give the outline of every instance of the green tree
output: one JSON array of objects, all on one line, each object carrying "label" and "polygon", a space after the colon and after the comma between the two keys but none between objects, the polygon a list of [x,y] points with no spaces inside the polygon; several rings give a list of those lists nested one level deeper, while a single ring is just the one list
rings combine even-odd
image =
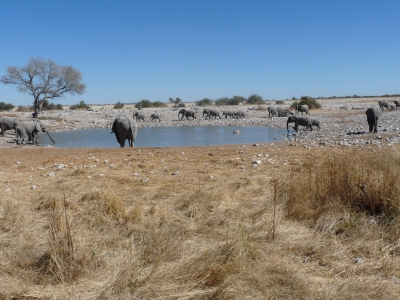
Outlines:
[{"label": "green tree", "polygon": [[3,102],[0,102],[0,111],[5,111],[10,110],[14,108],[14,105],[10,103],[7,104]]},{"label": "green tree", "polygon": [[84,101],[80,101],[80,103],[75,105],[70,106],[69,110],[70,109],[72,110],[83,109],[88,109],[89,107]]},{"label": "green tree", "polygon": [[213,100],[212,100],[208,98],[204,98],[204,99],[197,101],[194,103],[198,106],[208,106],[213,105]]},{"label": "green tree", "polygon": [[259,105],[265,102],[262,97],[256,94],[253,94],[249,96],[246,102],[249,104],[259,104]]},{"label": "green tree", "polygon": [[61,66],[50,60],[45,60],[41,58],[31,58],[27,66],[20,68],[12,66],[7,67],[7,74],[0,78],[0,82],[4,84],[11,84],[16,85],[18,91],[25,93],[29,95],[33,96],[34,112],[33,116],[37,117],[42,107],[44,100],[51,99],[55,99],[63,97],[67,94],[75,95],[84,93],[86,88],[85,84],[81,82],[82,78],[81,72],[71,66]]},{"label": "green tree", "polygon": [[313,98],[309,96],[302,96],[300,99],[300,101],[296,101],[292,103],[291,107],[294,108],[298,105],[309,105],[307,106],[311,109],[316,109],[321,108],[321,107],[320,103]]},{"label": "green tree", "polygon": [[220,97],[222,98],[217,99],[214,101],[215,105],[219,106],[223,106],[228,104],[227,103],[229,99],[230,98],[224,97]]},{"label": "green tree", "polygon": [[119,101],[114,105],[114,107],[112,108],[116,109],[120,109],[124,108],[124,104]]}]

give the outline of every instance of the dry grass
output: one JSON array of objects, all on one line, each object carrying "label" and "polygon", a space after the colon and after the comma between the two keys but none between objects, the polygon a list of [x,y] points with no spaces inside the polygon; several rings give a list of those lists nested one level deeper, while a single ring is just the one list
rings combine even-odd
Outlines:
[{"label": "dry grass", "polygon": [[[399,188],[396,184],[400,161],[397,152],[384,149],[306,149],[278,143],[257,147],[226,146],[218,147],[139,149],[2,149],[0,177],[4,183],[0,197],[0,299],[283,299],[397,299],[400,292],[400,269]],[[251,161],[268,153],[275,163],[265,162],[253,169]],[[69,167],[61,169],[53,167],[61,162]]]}]

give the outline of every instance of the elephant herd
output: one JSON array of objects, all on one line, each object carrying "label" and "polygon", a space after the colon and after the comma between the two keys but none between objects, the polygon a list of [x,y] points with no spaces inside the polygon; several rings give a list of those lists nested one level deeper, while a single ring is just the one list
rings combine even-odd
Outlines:
[{"label": "elephant herd", "polygon": [[17,117],[1,116],[0,121],[1,134],[4,138],[5,134],[5,131],[15,129],[15,139],[17,144],[21,144],[25,143],[30,142],[35,145],[39,144],[38,143],[38,133],[43,132],[47,134],[52,142],[55,143],[55,142],[47,131],[43,123],[39,120],[35,118],[21,118]]},{"label": "elephant herd", "polygon": [[380,109],[383,110],[385,107],[388,110],[397,110],[400,106],[400,102],[395,100],[394,103],[395,104],[392,104],[385,100],[383,100],[378,102],[379,104]]},{"label": "elephant herd", "polygon": [[[219,112],[219,111],[215,109],[205,108],[202,115],[204,119],[210,119],[213,117],[215,120],[218,116],[219,119],[226,118],[234,118],[238,119],[246,117],[245,116],[245,112],[243,111],[225,111]],[[182,120],[185,116],[189,121],[189,117],[191,117],[193,121],[197,117],[194,115],[198,112],[196,110],[183,108],[179,110],[178,115],[178,119]]]},{"label": "elephant herd", "polygon": [[[396,110],[400,105],[400,101],[394,101],[394,104],[391,104],[387,101],[378,101],[379,107],[375,107],[369,108],[365,111],[369,128],[369,133],[377,133],[378,122],[383,113],[383,109],[385,108],[388,110]],[[303,116],[289,116],[287,120],[287,129],[289,132],[289,123],[294,123],[294,130],[298,132],[298,126],[304,126],[306,130],[313,130],[313,126],[320,128],[320,122],[318,119],[309,117],[308,107],[304,110],[306,108],[296,107],[296,112],[302,111],[301,112],[305,111],[307,115]]]}]

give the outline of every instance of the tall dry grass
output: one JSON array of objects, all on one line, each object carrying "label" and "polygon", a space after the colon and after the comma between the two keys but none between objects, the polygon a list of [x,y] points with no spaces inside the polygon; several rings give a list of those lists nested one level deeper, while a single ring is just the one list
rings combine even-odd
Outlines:
[{"label": "tall dry grass", "polygon": [[[346,153],[332,154],[326,157],[298,156],[300,163],[289,159],[289,165],[276,167],[262,164],[244,174],[240,172],[240,164],[233,164],[229,156],[238,155],[236,151],[208,157],[198,156],[199,163],[190,165],[183,159],[168,168],[174,169],[178,166],[184,176],[179,177],[165,176],[164,170],[148,167],[161,160],[154,151],[155,160],[147,164],[138,159],[139,169],[154,170],[154,176],[146,183],[133,176],[136,167],[122,159],[116,171],[106,166],[99,172],[108,174],[95,181],[88,179],[88,175],[95,178],[95,170],[59,172],[57,180],[50,181],[42,192],[27,194],[26,198],[16,199],[6,194],[0,196],[0,204],[4,211],[0,219],[0,299],[356,299],[396,299],[400,291],[400,266],[399,194],[396,183],[400,161],[393,155],[377,155],[373,152],[363,151],[362,157],[350,156]],[[220,169],[213,180],[205,172],[212,160]],[[248,150],[250,158],[260,150]]]}]

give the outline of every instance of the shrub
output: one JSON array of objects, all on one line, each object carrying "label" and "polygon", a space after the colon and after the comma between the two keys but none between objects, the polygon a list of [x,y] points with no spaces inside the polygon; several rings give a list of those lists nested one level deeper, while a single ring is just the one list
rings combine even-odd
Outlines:
[{"label": "shrub", "polygon": [[84,101],[80,101],[80,103],[75,105],[70,106],[69,110],[70,109],[73,110],[82,109],[86,109],[91,108],[87,105],[86,105]]},{"label": "shrub", "polygon": [[61,104],[57,104],[56,107],[57,110],[63,110],[63,106]]},{"label": "shrub", "polygon": [[117,109],[122,109],[124,106],[124,104],[119,101],[114,105],[114,107],[112,108]]},{"label": "shrub", "polygon": [[155,101],[152,103],[153,107],[167,107],[167,104],[163,102],[159,101]]},{"label": "shrub", "polygon": [[296,101],[292,103],[291,107],[294,108],[298,105],[309,105],[307,106],[311,109],[316,109],[321,108],[321,107],[320,103],[313,98],[308,96],[302,96],[300,100],[301,101]]},{"label": "shrub", "polygon": [[214,101],[215,105],[220,106],[227,105],[228,100],[230,99],[226,97],[221,97],[223,98],[220,98]]},{"label": "shrub", "polygon": [[213,100],[206,98],[203,99],[195,102],[195,104],[198,106],[208,106],[213,105]]},{"label": "shrub", "polygon": [[146,108],[155,107],[165,107],[167,106],[166,103],[160,101],[156,101],[152,102],[148,100],[142,100],[136,104],[135,107],[135,108],[139,108],[140,104],[142,108],[148,107]]},{"label": "shrub", "polygon": [[250,95],[246,101],[249,104],[260,104],[265,103],[265,102],[262,97],[256,94],[251,94],[253,95]]},{"label": "shrub", "polygon": [[276,103],[276,105],[283,105],[284,103],[285,102],[281,100],[277,100]]},{"label": "shrub", "polygon": [[0,111],[4,111],[13,109],[15,106],[13,104],[9,103],[7,104],[3,102],[0,102]]}]

